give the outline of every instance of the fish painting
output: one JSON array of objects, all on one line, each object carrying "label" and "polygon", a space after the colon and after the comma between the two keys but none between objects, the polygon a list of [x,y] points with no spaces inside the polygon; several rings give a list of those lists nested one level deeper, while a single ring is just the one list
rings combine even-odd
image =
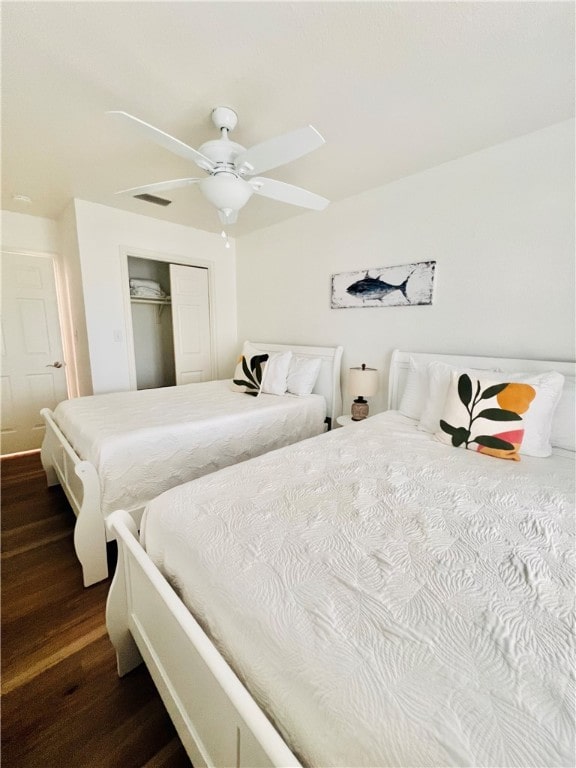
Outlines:
[{"label": "fish painting", "polygon": [[349,294],[370,299],[377,299],[381,301],[391,293],[397,290],[401,291],[406,300],[410,303],[409,299],[406,292],[408,281],[413,273],[412,271],[400,285],[392,285],[380,279],[380,276],[375,277],[369,277],[369,269],[363,278],[350,285],[346,290]]},{"label": "fish painting", "polygon": [[355,272],[340,273],[332,276],[332,308],[403,306],[408,306],[432,304],[433,285],[436,261],[428,261],[390,267],[370,268]]}]

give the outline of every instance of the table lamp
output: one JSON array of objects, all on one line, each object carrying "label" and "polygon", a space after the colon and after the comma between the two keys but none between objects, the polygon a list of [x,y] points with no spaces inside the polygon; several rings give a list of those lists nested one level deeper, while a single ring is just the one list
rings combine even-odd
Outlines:
[{"label": "table lamp", "polygon": [[369,408],[366,397],[371,397],[377,392],[378,386],[378,369],[369,368],[364,364],[360,367],[355,367],[350,369],[349,380],[349,391],[352,397],[355,397],[351,407],[351,417],[353,421],[359,421],[367,418],[369,412]]}]

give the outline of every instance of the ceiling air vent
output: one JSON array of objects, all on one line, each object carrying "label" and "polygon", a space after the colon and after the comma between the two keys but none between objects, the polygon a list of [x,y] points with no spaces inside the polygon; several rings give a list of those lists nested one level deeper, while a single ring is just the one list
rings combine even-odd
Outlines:
[{"label": "ceiling air vent", "polygon": [[151,203],[162,206],[166,206],[170,205],[173,201],[149,194],[145,193],[143,194],[134,195],[135,198]]}]

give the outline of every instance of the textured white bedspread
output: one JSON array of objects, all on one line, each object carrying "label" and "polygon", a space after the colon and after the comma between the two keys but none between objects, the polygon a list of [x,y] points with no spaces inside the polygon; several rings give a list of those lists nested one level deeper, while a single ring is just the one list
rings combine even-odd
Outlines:
[{"label": "textured white bedspread", "polygon": [[146,508],[141,534],[148,553],[170,580],[304,764],[322,766],[574,766],[574,461],[562,456],[511,462],[441,445],[401,416],[390,412],[286,448],[169,491]]},{"label": "textured white bedspread", "polygon": [[261,395],[257,398],[231,390],[228,381],[223,380],[156,389],[106,394],[69,400],[59,404],[54,411],[54,418],[78,455],[94,464],[99,474],[102,498],[102,512],[106,515],[118,508],[130,510],[139,508],[163,491],[216,470],[323,432],[325,428],[326,404],[322,395],[311,395],[306,397]]}]

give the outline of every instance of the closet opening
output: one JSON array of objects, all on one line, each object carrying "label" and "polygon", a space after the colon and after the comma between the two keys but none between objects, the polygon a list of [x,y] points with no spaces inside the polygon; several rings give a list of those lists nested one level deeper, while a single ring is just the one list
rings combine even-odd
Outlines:
[{"label": "closet opening", "polygon": [[137,390],[171,386],[209,380],[211,376],[211,343],[208,269],[204,267],[194,267],[134,256],[127,256],[128,279],[136,384]]}]

